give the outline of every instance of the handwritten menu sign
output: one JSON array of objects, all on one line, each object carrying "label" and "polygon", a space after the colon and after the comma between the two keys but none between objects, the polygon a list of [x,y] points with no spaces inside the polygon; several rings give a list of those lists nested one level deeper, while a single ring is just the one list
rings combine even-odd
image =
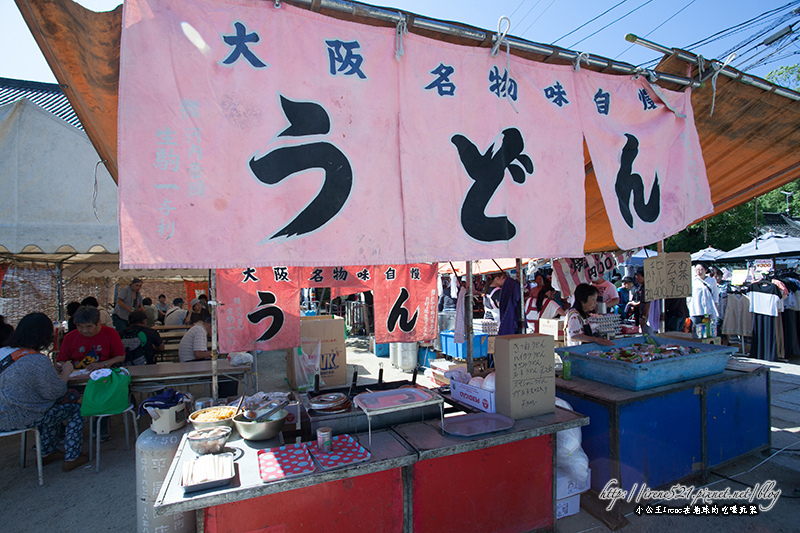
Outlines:
[{"label": "handwritten menu sign", "polygon": [[681,298],[691,296],[691,258],[689,253],[668,253],[645,259],[644,264],[645,286],[645,300],[650,301],[669,298]]},{"label": "handwritten menu sign", "polygon": [[554,412],[555,388],[554,355],[554,340],[551,335],[529,334],[500,336],[495,337],[495,358],[496,378],[495,402],[496,412],[514,419],[520,419]]}]

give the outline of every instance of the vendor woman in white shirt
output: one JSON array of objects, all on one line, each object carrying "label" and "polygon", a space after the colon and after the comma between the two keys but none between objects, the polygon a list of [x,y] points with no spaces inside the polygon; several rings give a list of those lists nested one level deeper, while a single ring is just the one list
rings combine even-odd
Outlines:
[{"label": "vendor woman in white shirt", "polygon": [[597,343],[606,346],[614,346],[613,342],[600,337],[594,337],[591,330],[588,319],[589,313],[595,310],[597,303],[598,289],[590,284],[581,283],[575,288],[574,295],[574,304],[567,312],[566,316],[565,335],[565,342],[566,346],[575,346],[584,343]]}]

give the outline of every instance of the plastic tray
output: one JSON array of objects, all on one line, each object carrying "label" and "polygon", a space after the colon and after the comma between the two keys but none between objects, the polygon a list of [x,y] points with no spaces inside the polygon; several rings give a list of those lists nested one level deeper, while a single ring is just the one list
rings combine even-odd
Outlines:
[{"label": "plastic tray", "polygon": [[278,480],[314,472],[316,468],[310,455],[306,444],[301,443],[287,445],[258,451],[257,455],[260,477],[265,482]]},{"label": "plastic tray", "polygon": [[191,493],[229,485],[236,475],[236,465],[234,462],[234,457],[232,453],[222,453],[215,456],[218,460],[229,461],[230,463],[230,471],[234,474],[229,477],[218,479],[196,484],[186,485],[181,484],[184,493]]},{"label": "plastic tray", "polygon": [[514,424],[514,420],[501,414],[489,413],[475,413],[459,416],[446,418],[440,424],[443,430],[449,434],[457,436],[470,437],[510,429]]},{"label": "plastic tray", "polygon": [[349,435],[338,435],[333,438],[333,447],[332,451],[327,453],[320,450],[316,442],[312,442],[308,444],[308,449],[324,470],[328,470],[348,465],[367,461],[371,457],[370,453]]},{"label": "plastic tray", "polygon": [[[604,383],[629,390],[637,391],[722,373],[726,367],[729,357],[736,349],[733,347],[712,345],[658,337],[653,337],[659,346],[666,344],[697,348],[700,352],[677,357],[636,364],[607,359],[592,355],[586,355],[586,352],[598,350],[605,352],[612,348],[593,343],[555,349],[563,361],[572,361],[572,375]],[[646,342],[646,337],[640,336],[615,340],[615,347],[625,347]]]},{"label": "plastic tray", "polygon": [[435,394],[426,390],[412,387],[405,387],[396,389],[360,394],[354,398],[353,402],[364,411],[368,414],[378,414],[400,410],[408,409],[430,404],[435,404],[443,402],[442,398]]}]

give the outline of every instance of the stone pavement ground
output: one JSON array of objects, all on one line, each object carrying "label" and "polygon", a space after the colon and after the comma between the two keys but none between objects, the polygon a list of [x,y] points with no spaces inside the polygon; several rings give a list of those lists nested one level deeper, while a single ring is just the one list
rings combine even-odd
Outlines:
[{"label": "stone pavement ground", "polygon": [[[126,451],[122,419],[112,416],[112,440],[101,445],[101,473],[95,473],[93,464],[68,473],[61,472],[59,463],[44,466],[44,487],[38,486],[34,454],[30,452],[25,470],[19,468],[19,437],[0,438],[0,528],[4,533],[57,531],[66,533],[131,532],[136,530],[136,471],[134,444]],[[620,531],[629,532],[674,533],[678,531],[716,532],[724,528],[748,532],[795,532],[800,530],[800,426],[800,364],[762,363],[771,367],[772,405],[772,458],[759,454],[750,455],[714,472],[709,479],[710,489],[719,490],[729,486],[732,492],[774,479],[782,494],[771,511],[752,516],[628,516],[630,523]],[[366,337],[353,337],[348,340],[348,376],[358,369],[360,383],[376,383],[379,369],[383,364],[385,381],[408,380],[412,374],[390,367],[389,358],[379,358],[370,352]],[[258,380],[261,390],[286,390],[284,352],[268,354],[258,360]],[[610,530],[583,509],[576,515],[557,520],[554,529],[560,533],[604,532]],[[420,373],[417,382],[425,386],[434,385]],[[148,427],[149,422],[143,418],[139,424],[140,431]],[[625,508],[631,514],[635,508]]]}]

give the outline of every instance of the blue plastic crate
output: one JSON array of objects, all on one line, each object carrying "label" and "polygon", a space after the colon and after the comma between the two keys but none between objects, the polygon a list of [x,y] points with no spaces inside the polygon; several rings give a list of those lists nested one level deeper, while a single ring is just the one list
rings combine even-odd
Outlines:
[{"label": "blue plastic crate", "polygon": [[375,356],[380,357],[386,358],[390,357],[390,350],[389,343],[385,343],[381,344],[375,343]]},{"label": "blue plastic crate", "polygon": [[[466,359],[467,353],[466,341],[457,345],[454,340],[454,330],[442,331],[440,334],[442,348],[442,352],[449,356],[459,359]],[[475,334],[473,337],[473,358],[478,358],[487,357],[488,351],[488,335],[484,334]]]},{"label": "blue plastic crate", "polygon": [[[678,345],[700,349],[699,353],[635,364],[603,358],[593,355],[585,355],[590,351],[608,351],[612,348],[593,343],[555,349],[564,360],[572,361],[572,375],[630,390],[638,391],[717,374],[724,371],[730,355],[735,351],[734,347],[713,345],[659,337],[654,337],[657,345]],[[646,342],[645,336],[616,339],[615,346],[625,347]]]},{"label": "blue plastic crate", "polygon": [[434,349],[430,347],[419,347],[418,352],[418,367],[429,368],[430,366],[430,361],[437,359],[438,355]]}]

